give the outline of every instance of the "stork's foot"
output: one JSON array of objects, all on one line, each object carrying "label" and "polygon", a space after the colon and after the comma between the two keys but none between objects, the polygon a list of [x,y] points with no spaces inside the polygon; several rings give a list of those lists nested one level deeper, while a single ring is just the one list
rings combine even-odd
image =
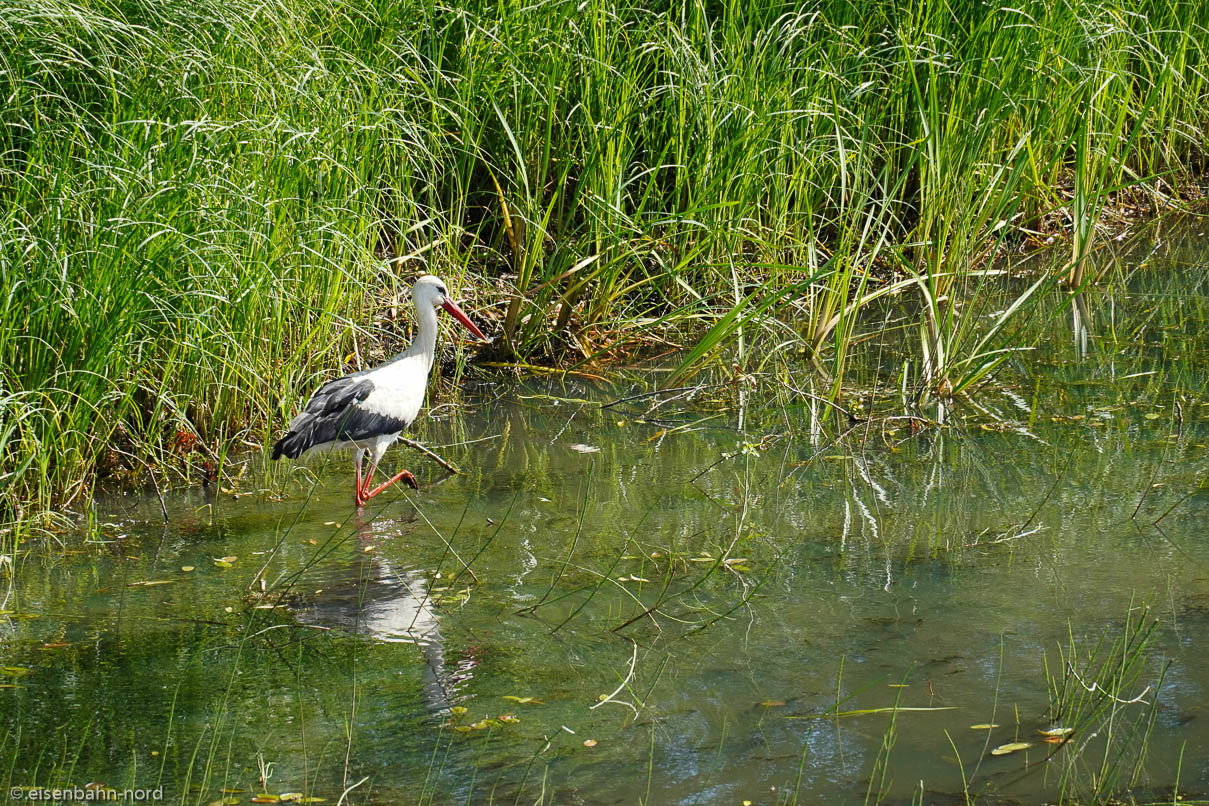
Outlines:
[{"label": "stork's foot", "polygon": [[369,500],[397,482],[402,481],[413,489],[419,490],[418,483],[413,474],[406,470],[404,470],[371,490],[367,481],[364,487],[358,488],[355,495],[355,502],[359,509]]},{"label": "stork's foot", "polygon": [[413,489],[419,490],[418,483],[413,474],[407,470],[403,470],[377,487],[365,494],[366,500],[375,496],[399,481],[403,481]]}]

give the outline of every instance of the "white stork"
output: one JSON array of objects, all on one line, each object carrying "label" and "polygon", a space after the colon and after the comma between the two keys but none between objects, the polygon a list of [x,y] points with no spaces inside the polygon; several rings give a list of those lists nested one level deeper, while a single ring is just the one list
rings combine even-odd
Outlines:
[{"label": "white stork", "polygon": [[[433,362],[437,332],[437,308],[442,307],[479,339],[487,341],[483,334],[449,296],[444,282],[435,276],[427,275],[418,279],[411,290],[418,324],[418,332],[409,346],[397,356],[373,368],[349,374],[325,384],[314,393],[304,410],[290,422],[288,433],[274,444],[271,458],[290,457],[336,449],[351,449],[356,472],[355,501],[358,507],[396,482],[403,480],[417,488],[414,476],[405,469],[374,489],[369,488],[381,456],[418,415],[424,400],[428,376]],[[370,459],[369,474],[362,481],[362,462],[367,451]]]}]

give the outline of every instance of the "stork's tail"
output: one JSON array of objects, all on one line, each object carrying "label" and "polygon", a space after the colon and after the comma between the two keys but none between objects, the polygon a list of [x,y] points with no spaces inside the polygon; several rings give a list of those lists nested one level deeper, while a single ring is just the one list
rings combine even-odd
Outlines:
[{"label": "stork's tail", "polygon": [[303,432],[292,430],[274,444],[272,448],[271,458],[275,460],[279,459],[283,456],[293,459],[301,455],[309,446]]}]

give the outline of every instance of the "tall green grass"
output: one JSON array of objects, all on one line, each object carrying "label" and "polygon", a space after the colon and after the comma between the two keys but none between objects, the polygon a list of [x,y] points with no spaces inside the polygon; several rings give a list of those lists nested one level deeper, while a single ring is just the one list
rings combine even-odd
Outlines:
[{"label": "tall green grass", "polygon": [[657,336],[689,343],[717,321],[682,373],[759,330],[814,358],[836,395],[868,301],[895,294],[919,333],[915,373],[920,388],[948,394],[976,383],[1001,359],[1003,322],[981,315],[997,258],[1053,226],[1073,232],[1069,281],[1078,285],[1100,212],[1121,186],[1161,204],[1199,176],[1203,162],[1209,9],[1194,1],[1044,0],[1014,6],[968,2],[684,3],[654,6],[610,0],[438,4],[427,0],[369,0],[349,6],[309,0],[150,2],[143,0],[7,0],[0,11],[0,383],[0,467],[3,507],[11,513],[85,495],[100,473],[218,463],[231,446],[262,443],[319,377],[377,359],[406,333],[405,285],[422,268],[449,276],[480,320],[491,320],[504,353],[595,358]]}]

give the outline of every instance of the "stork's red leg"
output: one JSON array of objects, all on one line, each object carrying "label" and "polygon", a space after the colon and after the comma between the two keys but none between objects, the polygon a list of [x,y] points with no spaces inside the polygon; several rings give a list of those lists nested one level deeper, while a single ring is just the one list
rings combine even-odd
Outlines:
[{"label": "stork's red leg", "polygon": [[368,474],[364,479],[362,478],[361,467],[364,456],[363,451],[358,451],[354,457],[354,462],[356,470],[356,486],[354,498],[356,506],[361,507],[369,499],[365,492],[369,485],[376,468],[376,462],[372,463]]},{"label": "stork's red leg", "polygon": [[[375,496],[393,484],[401,480],[405,482],[414,489],[418,489],[418,484],[413,474],[406,470],[405,469],[363,496],[365,501]],[[366,487],[369,486],[367,482]]]},{"label": "stork's red leg", "polygon": [[359,484],[358,488],[363,494],[369,487],[376,469],[376,463],[372,463],[366,476],[362,483],[359,479]]}]

